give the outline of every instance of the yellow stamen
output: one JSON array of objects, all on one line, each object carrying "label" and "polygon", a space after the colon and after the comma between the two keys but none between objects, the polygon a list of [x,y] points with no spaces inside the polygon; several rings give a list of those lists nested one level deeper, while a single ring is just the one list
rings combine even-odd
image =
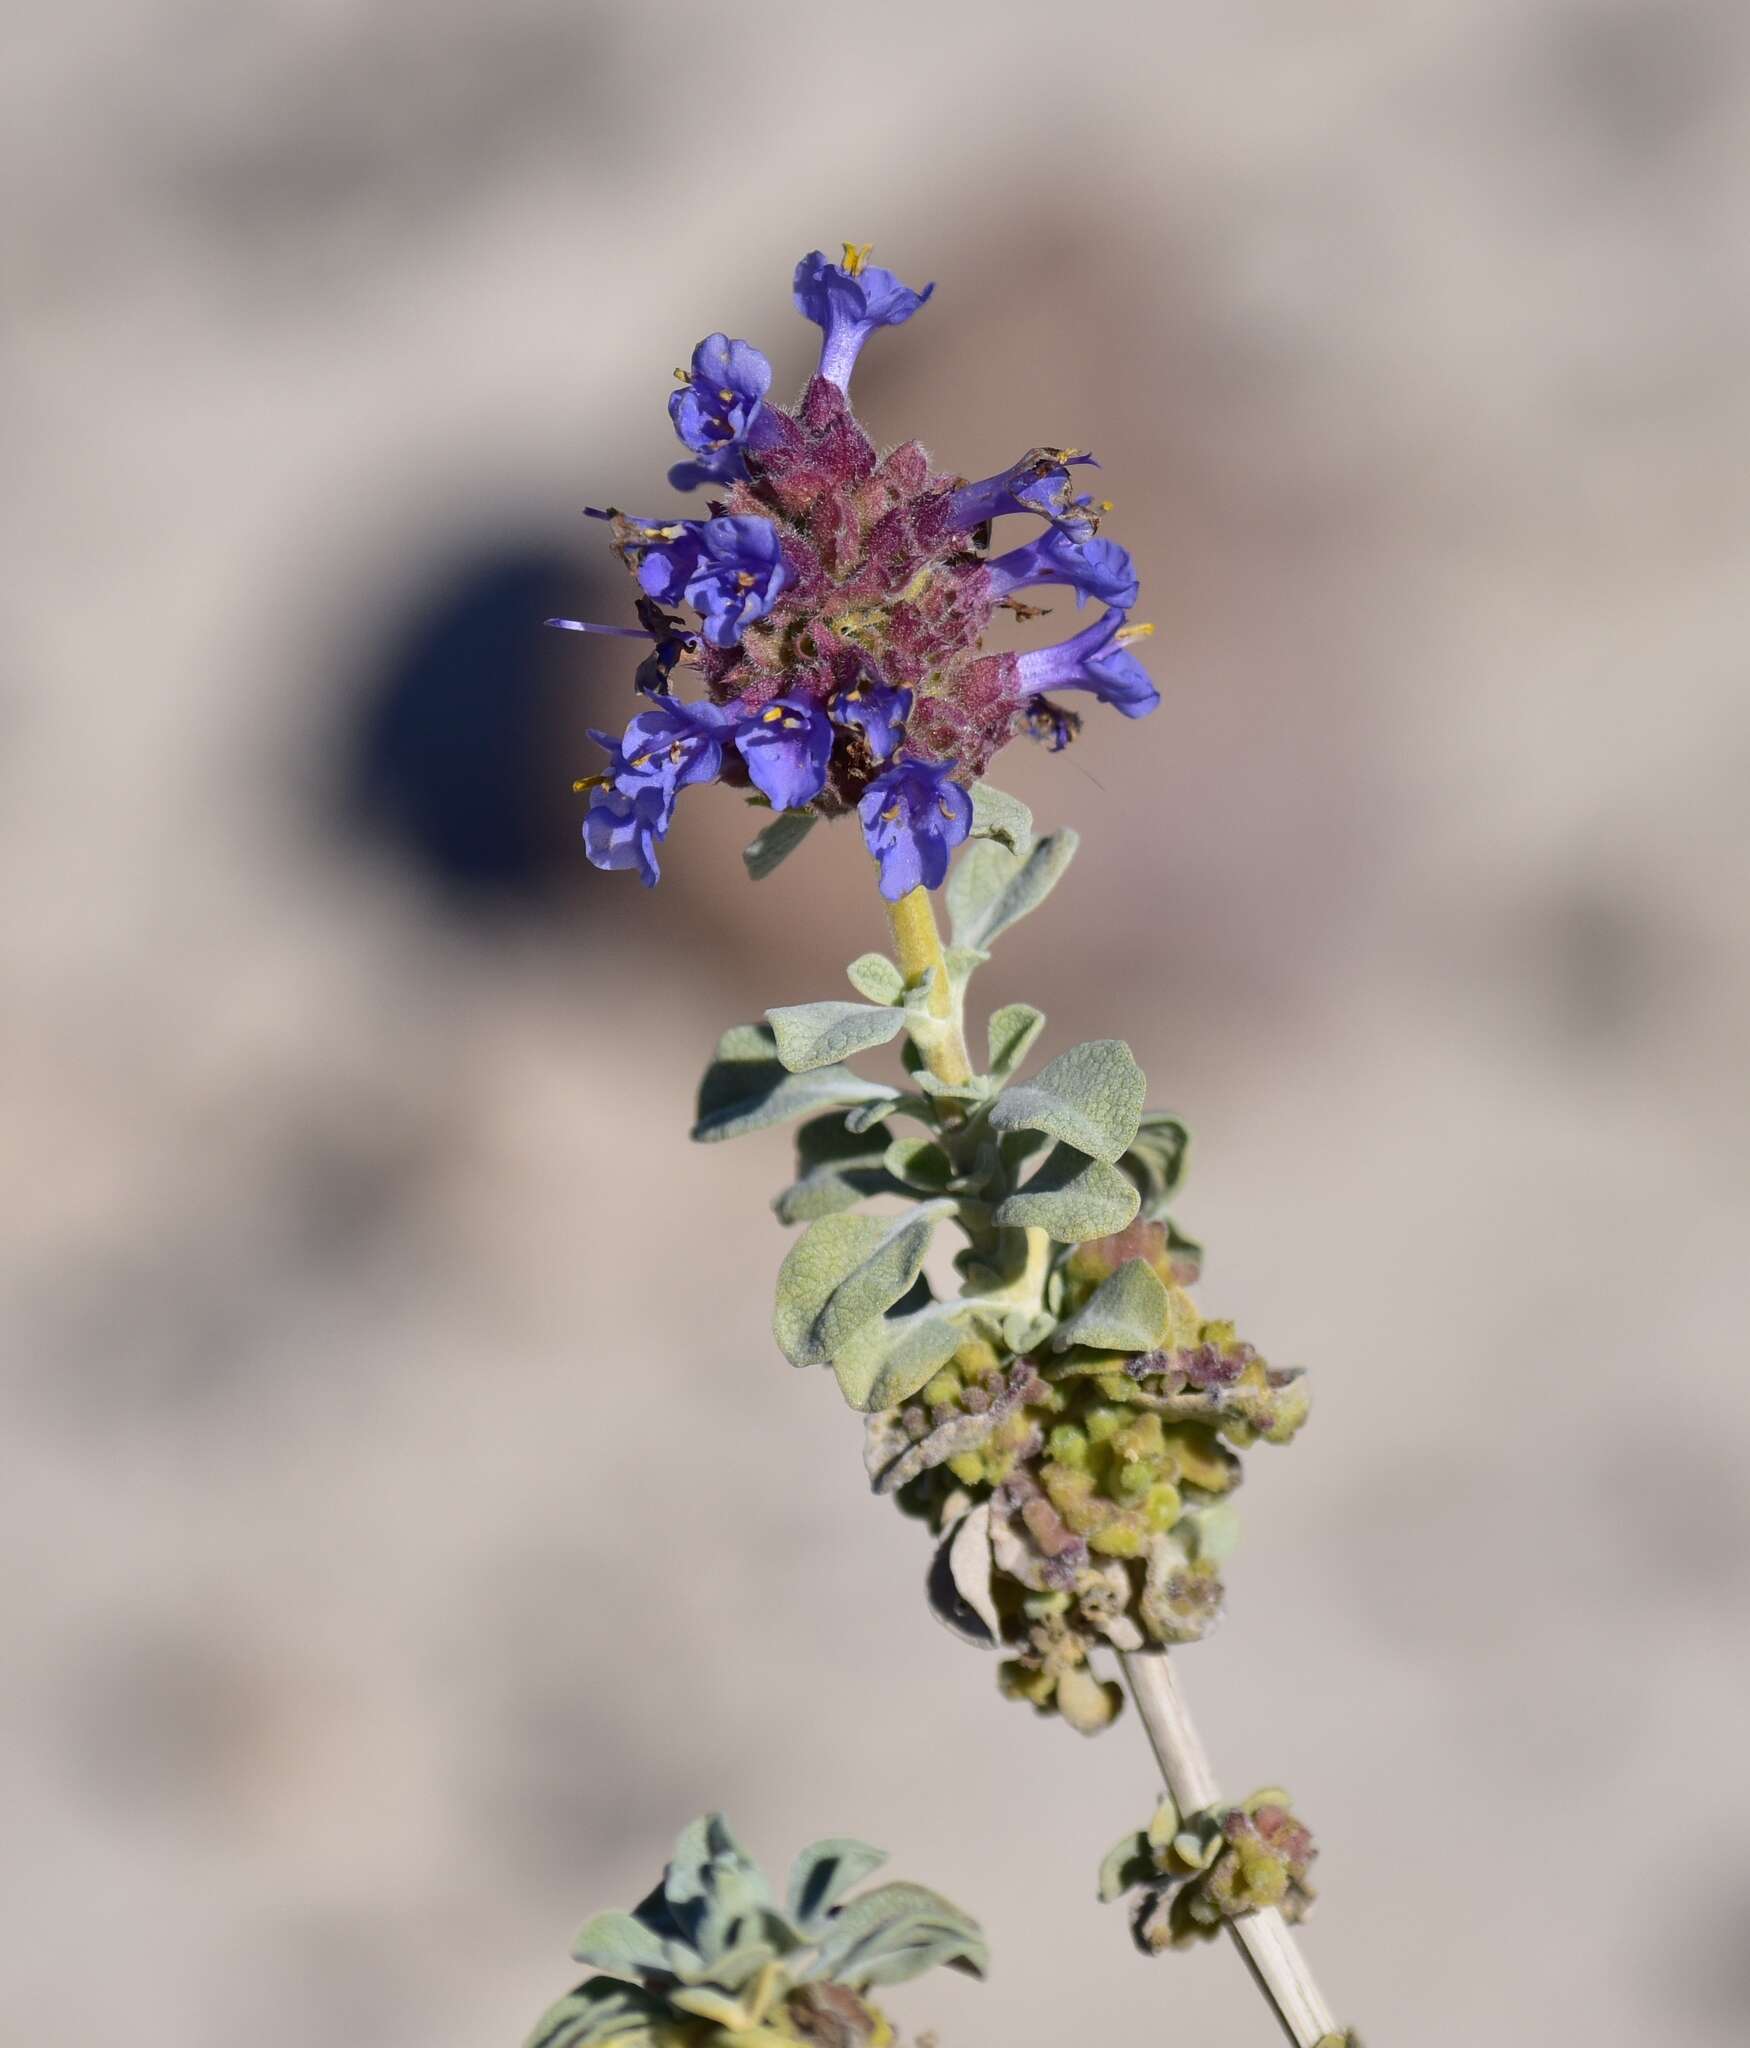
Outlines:
[{"label": "yellow stamen", "polygon": [[673,373],[677,382],[683,384],[690,382],[689,372],[677,366]]},{"label": "yellow stamen", "polygon": [[577,794],[608,785],[610,779],[605,773],[576,779],[572,785],[573,793]]},{"label": "yellow stamen", "polygon": [[1114,644],[1120,647],[1128,646],[1132,642],[1152,636],[1156,629],[1152,622],[1139,622],[1121,628],[1114,637]]},{"label": "yellow stamen", "polygon": [[903,806],[896,803],[881,814],[883,822],[897,822],[903,817]]},{"label": "yellow stamen", "polygon": [[764,714],[762,722],[770,723],[782,720],[785,714],[782,707],[773,704]]},{"label": "yellow stamen", "polygon": [[732,391],[728,389],[720,389],[719,394],[720,398],[726,403],[730,403],[734,401],[736,394]]},{"label": "yellow stamen", "polygon": [[842,267],[852,278],[860,276],[874,245],[857,245],[846,242],[843,246],[843,258]]},{"label": "yellow stamen", "polygon": [[1098,501],[1097,509],[1102,513],[1111,513],[1114,509],[1114,501],[1106,500]]},{"label": "yellow stamen", "polygon": [[739,587],[743,589],[753,588],[756,578],[749,572],[737,572],[737,582]]}]

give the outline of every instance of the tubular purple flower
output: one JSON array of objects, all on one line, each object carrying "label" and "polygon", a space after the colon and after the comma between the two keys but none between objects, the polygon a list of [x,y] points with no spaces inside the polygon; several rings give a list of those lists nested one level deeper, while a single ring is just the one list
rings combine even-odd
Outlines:
[{"label": "tubular purple flower", "polygon": [[961,487],[948,499],[950,524],[968,531],[1004,514],[1027,513],[1046,518],[1078,541],[1091,540],[1097,530],[1099,513],[1111,507],[1085,493],[1076,493],[1069,471],[1072,466],[1099,466],[1093,456],[1082,451],[1041,448],[1032,450],[1009,470]]},{"label": "tubular purple flower", "polygon": [[1066,584],[1075,590],[1078,610],[1093,596],[1109,607],[1126,610],[1137,601],[1139,586],[1128,551],[1112,541],[1097,539],[1078,541],[1060,526],[1052,526],[1042,536],[986,563],[994,594],[1000,597],[1018,589],[1047,584]]},{"label": "tubular purple flower", "polygon": [[741,725],[733,740],[746,764],[751,780],[777,810],[801,808],[812,802],[823,790],[834,737],[831,722],[817,706],[795,698],[779,697]]},{"label": "tubular purple flower", "polygon": [[647,596],[663,604],[683,600],[701,614],[704,638],[715,648],[737,645],[744,627],[764,616],[791,579],[775,524],[768,518],[720,516],[702,522],[685,520],[667,523],[621,520],[622,548],[636,552],[638,581]]},{"label": "tubular purple flower", "polygon": [[833,709],[839,724],[860,729],[876,761],[890,760],[904,737],[904,723],[913,705],[913,692],[863,677],[836,699]]},{"label": "tubular purple flower", "polygon": [[967,838],[972,819],[972,803],[967,791],[951,779],[955,763],[903,759],[870,784],[858,807],[867,845],[879,864],[879,889],[884,898],[895,903],[917,888],[936,889],[945,879],[951,851]]},{"label": "tubular purple flower", "polygon": [[795,268],[793,294],[797,308],[824,331],[818,374],[842,390],[847,388],[855,362],[866,339],[878,327],[903,324],[931,297],[933,282],[919,292],[903,284],[893,272],[867,264],[868,247],[846,243],[842,260],[832,264],[818,249],[804,257]]},{"label": "tubular purple flower", "polygon": [[721,768],[724,742],[734,721],[734,713],[709,702],[687,703],[668,695],[652,694],[652,708],[633,716],[618,747],[624,771],[615,777],[615,787],[626,789],[626,774],[653,775],[671,792],[716,778]]},{"label": "tubular purple flower", "polygon": [[670,801],[659,786],[650,782],[629,793],[612,786],[593,789],[582,829],[586,854],[591,863],[604,870],[634,869],[646,887],[654,886],[661,876],[657,846],[667,826]]},{"label": "tubular purple flower", "polygon": [[1128,717],[1139,718],[1157,708],[1160,694],[1141,665],[1128,651],[1129,643],[1154,632],[1150,624],[1129,625],[1124,611],[1111,610],[1070,639],[1043,649],[1026,651],[1015,658],[1022,697],[1029,699],[1049,690],[1087,690]]},{"label": "tubular purple flower", "polygon": [[708,336],[695,347],[689,373],[676,372],[684,380],[669,400],[669,411],[678,436],[698,459],[670,468],[670,486],[687,491],[705,482],[735,483],[748,476],[744,448],[756,444],[765,423],[763,401],[772,379],[771,363],[746,340],[732,340],[720,332]]}]

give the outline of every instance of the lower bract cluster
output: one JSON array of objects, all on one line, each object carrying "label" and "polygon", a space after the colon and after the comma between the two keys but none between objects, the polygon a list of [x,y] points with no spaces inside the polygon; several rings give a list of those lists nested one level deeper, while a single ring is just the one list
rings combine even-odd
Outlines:
[{"label": "lower bract cluster", "polygon": [[1140,1353],[1077,1344],[1061,1355],[1015,1356],[983,1336],[969,1338],[911,1402],[870,1418],[868,1459],[877,1487],[935,1527],[947,1546],[938,1575],[938,1609],[977,1639],[993,1636],[1011,1652],[1000,1673],[1005,1691],[1092,1733],[1114,1718],[1122,1692],[1088,1670],[1089,1653],[1103,1644],[1122,1650],[1195,1641],[1220,1619],[1224,1594],[1218,1567],[1238,1535],[1228,1498],[1243,1476],[1239,1450],[1260,1440],[1285,1444],[1304,1421],[1309,1404],[1298,1371],[1274,1369],[1225,1322],[1202,1320],[1185,1287],[1196,1267],[1157,1221],[1073,1248],[1061,1266],[1061,1314],[1070,1320],[1121,1270],[1140,1260],[1161,1281],[1167,1307],[1158,1342]]},{"label": "lower bract cluster", "polygon": [[1311,1832],[1293,1811],[1287,1792],[1267,1787],[1241,1803],[1182,1815],[1170,1798],[1163,1799],[1147,1828],[1121,1839],[1106,1857],[1100,1876],[1100,1896],[1109,1902],[1128,1897],[1132,1906],[1132,1930],[1139,1948],[1152,1953],[1210,1938],[1226,1923],[1271,1907],[1292,1923],[1303,1919],[1315,1901],[1309,1873],[1318,1851]]}]

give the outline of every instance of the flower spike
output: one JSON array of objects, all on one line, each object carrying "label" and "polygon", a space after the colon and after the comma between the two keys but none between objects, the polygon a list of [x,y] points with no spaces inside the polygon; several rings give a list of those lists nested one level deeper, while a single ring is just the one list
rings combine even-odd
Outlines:
[{"label": "flower spike", "polygon": [[[592,781],[585,850],[598,865],[631,868],[651,882],[680,790],[714,780],[756,794],[780,812],[859,818],[888,899],[943,883],[950,853],[971,833],[972,792],[1003,745],[1029,735],[1062,747],[1081,722],[1053,693],[1085,692],[1132,718],[1154,708],[1159,694],[1127,646],[1145,629],[1127,624],[1140,587],[1129,552],[1095,531],[1107,505],[1080,488],[1076,472],[1095,463],[1085,450],[1038,446],[1001,473],[972,483],[938,471],[915,441],[881,455],[854,415],[845,391],[860,347],[877,328],[905,323],[932,296],[869,262],[868,247],[847,244],[837,262],[814,250],[795,268],[795,303],[823,331],[820,368],[793,409],[771,402],[771,363],[751,344],[717,329],[698,343],[668,402],[672,422],[691,459],[670,473],[676,488],[711,487],[707,518],[642,517],[594,507],[636,583],[639,628],[555,619],[564,629],[650,641],[635,680],[647,703],[619,738],[603,736],[610,770]],[[1061,644],[1020,654],[985,652],[984,639],[1000,605],[1023,621],[1039,615],[1017,593],[1055,584],[1104,607],[1095,624]],[[1024,514],[1039,523],[1031,537],[993,554],[986,529],[995,518]],[[703,695],[686,702],[674,687],[678,671],[697,675]]]}]

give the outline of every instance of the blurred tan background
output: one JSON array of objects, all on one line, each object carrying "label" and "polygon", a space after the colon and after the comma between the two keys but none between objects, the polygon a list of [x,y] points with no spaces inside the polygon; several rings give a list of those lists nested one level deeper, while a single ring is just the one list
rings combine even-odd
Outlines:
[{"label": "blurred tan background", "polygon": [[1165,711],[1145,727],[1096,716],[1070,756],[1011,753],[1002,779],[1087,842],[1051,910],[1008,940],[984,995],[1042,1000],[1056,1045],[1120,1031],[1199,1139],[1184,1219],[1210,1246],[1203,1300],[1317,1379],[1315,1424],[1292,1452],[1256,1456],[1227,1630],[1184,1663],[1228,1785],[1286,1780],[1326,1843],[1309,1948],[1335,2002],[1376,2044],[1743,2042],[1750,1999],[1745,1308],[1750,456],[1750,17],[1731,0],[686,8],[317,0],[247,9],[70,3],[15,15],[0,98],[7,494],[0,570],[5,1484],[0,2037],[155,2048],[469,2048],[522,2038],[585,1911],[635,1896],[688,1816],[716,1803],[775,1861],[813,1832],[865,1832],[988,1921],[997,1974],[895,1995],[950,2048],[1057,2042],[1263,2044],[1273,2029],[1226,1951],[1145,1964],[1092,1894],[1094,1860],[1154,1797],[1135,1725],[1088,1744],[995,1698],[991,1669],[926,1615],[921,1534],[863,1493],[857,1431],[826,1378],[792,1376],[767,1334],[785,1140],[689,1149],[691,1086],[720,1025],[826,993],[881,927],[863,852],[839,831],[756,892],[735,859],[746,815],[722,795],[687,800],[656,895],[584,865],[569,779],[594,764],[582,728],[625,715],[628,656],[538,629],[548,611],[628,615],[585,503],[664,506],[669,368],[714,326],[758,341],[794,390],[814,340],[787,301],[796,256],[853,237],[937,298],[858,371],[863,416],[975,476],[1044,441],[1095,446],[1143,581]]}]

